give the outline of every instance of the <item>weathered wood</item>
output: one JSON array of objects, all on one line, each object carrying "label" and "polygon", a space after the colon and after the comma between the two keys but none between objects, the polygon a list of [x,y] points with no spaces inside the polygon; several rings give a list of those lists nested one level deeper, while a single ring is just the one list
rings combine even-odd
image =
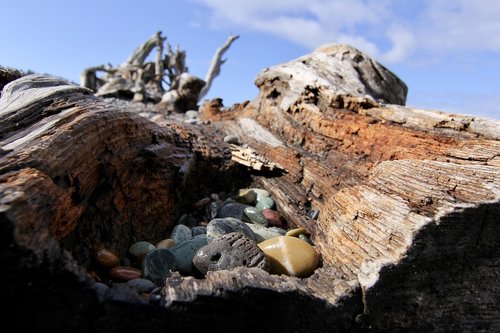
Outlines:
[{"label": "weathered wood", "polygon": [[[500,326],[497,278],[499,273],[500,159],[499,122],[490,119],[407,108],[386,103],[404,102],[405,86],[390,72],[380,74],[382,66],[352,48],[324,46],[311,55],[261,73],[256,81],[260,91],[258,98],[225,111],[220,99],[205,103],[199,113],[205,125],[189,125],[153,111],[143,112],[157,124],[131,112],[103,102],[85,89],[45,76],[25,76],[6,87],[0,100],[0,183],[1,257],[6,269],[1,287],[10,306],[7,317],[19,320],[19,305],[28,313],[38,313],[17,325],[32,328],[67,328],[74,323],[84,331],[133,331],[139,329],[188,329],[194,320],[212,324],[219,331],[294,331],[298,332],[361,331],[493,331]],[[92,292],[92,281],[86,274],[92,246],[99,241],[122,255],[133,240],[159,240],[179,215],[194,200],[221,190],[232,190],[245,186],[262,186],[271,192],[279,210],[293,226],[306,227],[322,257],[322,266],[308,279],[271,275],[261,270],[244,268],[210,273],[204,280],[173,274],[165,283],[163,308],[105,301],[101,304]],[[271,174],[234,162],[231,146],[222,140],[226,134],[235,134],[260,159],[286,169],[285,173]],[[339,65],[329,66],[335,61],[353,60],[343,87],[337,87]],[[392,92],[374,94],[377,75],[392,83]],[[370,65],[354,76],[361,58]],[[359,93],[362,83],[372,87]],[[36,320],[50,315],[53,321]]]}]

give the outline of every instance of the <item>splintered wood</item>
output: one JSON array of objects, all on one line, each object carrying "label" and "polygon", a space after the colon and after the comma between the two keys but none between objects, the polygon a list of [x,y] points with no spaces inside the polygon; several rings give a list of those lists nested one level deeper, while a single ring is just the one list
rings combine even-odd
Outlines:
[{"label": "splintered wood", "polygon": [[269,171],[279,171],[286,172],[285,168],[278,164],[269,160],[263,156],[256,153],[256,151],[251,148],[247,147],[245,148],[232,144],[230,145],[232,156],[231,160],[251,168],[258,171],[268,170]]}]

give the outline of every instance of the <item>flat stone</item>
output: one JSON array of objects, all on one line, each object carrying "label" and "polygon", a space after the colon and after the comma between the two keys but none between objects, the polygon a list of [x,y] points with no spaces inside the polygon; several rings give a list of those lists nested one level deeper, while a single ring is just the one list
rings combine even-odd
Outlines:
[{"label": "flat stone", "polygon": [[207,229],[206,226],[196,226],[191,228],[192,235],[193,237],[196,236],[200,235],[205,234],[207,233]]},{"label": "flat stone", "polygon": [[249,189],[240,189],[236,195],[235,200],[244,204],[251,205],[253,205],[256,200],[257,196],[257,195],[253,190]]},{"label": "flat stone", "polygon": [[112,268],[120,265],[120,259],[115,253],[110,250],[105,248],[100,248],[97,252],[95,256],[96,263],[100,266],[104,268]]},{"label": "flat stone", "polygon": [[164,284],[165,278],[169,276],[171,272],[177,270],[177,265],[175,255],[168,249],[155,249],[147,254],[144,258],[143,263],[143,277],[152,281],[158,285],[162,286]]},{"label": "flat stone", "polygon": [[257,245],[254,241],[246,237],[240,233],[229,233],[204,246],[197,251],[193,259],[193,263],[198,270],[204,275],[209,271],[214,271],[226,269],[231,269],[242,266],[251,267],[257,267],[268,271],[270,268],[269,260],[261,249]]},{"label": "flat stone", "polygon": [[133,279],[140,278],[142,274],[141,270],[137,269],[133,267],[125,266],[118,266],[114,267],[110,270],[109,275],[114,281],[122,282],[126,282]]},{"label": "flat stone", "polygon": [[156,285],[151,281],[147,279],[141,278],[137,278],[127,281],[127,284],[133,287],[139,293],[149,293],[154,289],[156,288]]},{"label": "flat stone", "polygon": [[172,239],[165,239],[161,241],[156,245],[156,248],[161,249],[168,249],[176,245],[176,242]]},{"label": "flat stone", "polygon": [[271,273],[276,274],[283,274],[303,278],[310,276],[319,265],[319,255],[311,245],[299,238],[287,236],[279,236],[259,243],[258,245],[270,260],[271,264]]},{"label": "flat stone", "polygon": [[307,235],[308,233],[306,229],[302,227],[298,227],[300,228],[295,228],[287,231],[286,236],[297,237],[302,234]]},{"label": "flat stone", "polygon": [[219,218],[231,217],[234,218],[241,220],[243,219],[244,209],[251,206],[244,204],[238,202],[226,201],[219,209],[217,216]]},{"label": "flat stone", "polygon": [[142,260],[146,254],[155,249],[154,245],[146,241],[140,241],[133,244],[129,247],[129,254],[135,259],[139,261],[143,261]]},{"label": "flat stone", "polygon": [[256,238],[253,232],[245,223],[238,219],[230,217],[224,218],[219,218],[211,220],[207,226],[207,235],[208,243],[210,243],[224,235],[229,233],[238,232],[242,234],[251,240],[256,241]]},{"label": "flat stone", "polygon": [[279,212],[276,211],[268,208],[264,208],[261,212],[263,216],[267,219],[268,223],[269,226],[273,226],[282,228],[286,226],[286,222]]},{"label": "flat stone", "polygon": [[207,234],[201,234],[174,246],[170,250],[174,255],[176,260],[178,271],[183,275],[194,275],[192,261],[195,254],[200,248],[208,244],[207,238]]},{"label": "flat stone", "polygon": [[261,225],[266,227],[268,225],[268,221],[261,212],[257,208],[253,207],[247,207],[244,209],[243,220],[243,221]]},{"label": "flat stone", "polygon": [[270,197],[264,197],[260,201],[259,200],[255,206],[258,210],[262,211],[264,209],[271,209],[275,208],[275,204],[274,200]]},{"label": "flat stone", "polygon": [[256,242],[259,243],[265,240],[284,235],[281,231],[273,230],[275,228],[268,228],[261,225],[251,223],[247,223],[247,225],[254,233],[256,237]]},{"label": "flat stone", "polygon": [[192,237],[191,230],[189,227],[183,224],[177,224],[173,229],[171,233],[170,238],[172,239],[178,244],[191,238]]}]

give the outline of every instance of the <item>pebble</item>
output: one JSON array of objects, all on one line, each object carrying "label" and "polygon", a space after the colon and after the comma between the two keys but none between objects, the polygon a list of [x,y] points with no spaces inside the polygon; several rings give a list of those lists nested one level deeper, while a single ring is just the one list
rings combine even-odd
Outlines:
[{"label": "pebble", "polygon": [[254,233],[256,237],[256,242],[259,243],[265,240],[284,235],[285,234],[277,231],[278,230],[273,230],[273,228],[268,228],[261,225],[251,223],[247,223],[247,225]]},{"label": "pebble", "polygon": [[109,286],[101,282],[95,282],[94,285],[94,287],[96,291],[97,296],[101,301],[105,299],[107,293],[109,288]]},{"label": "pebble", "polygon": [[171,271],[177,271],[177,265],[175,255],[168,249],[155,249],[147,254],[144,258],[143,263],[143,272],[144,278],[148,279],[161,286],[164,284],[165,280],[171,273]]},{"label": "pebble", "polygon": [[243,220],[243,221],[250,222],[252,223],[261,225],[266,227],[268,225],[268,221],[264,215],[257,208],[253,207],[247,207],[244,209]]},{"label": "pebble", "polygon": [[226,135],[223,140],[227,143],[239,145],[240,144],[240,140],[239,140],[238,136],[231,134],[227,135]]},{"label": "pebble", "polygon": [[206,214],[209,220],[216,218],[218,214],[220,208],[222,207],[223,203],[221,200],[217,200],[210,203],[210,204],[206,206]]},{"label": "pebble", "polygon": [[151,281],[147,279],[141,278],[137,278],[126,281],[128,282],[126,283],[136,289],[139,293],[149,293],[154,289],[156,288],[156,285]]},{"label": "pebble", "polygon": [[200,235],[205,234],[207,233],[207,229],[206,226],[196,226],[191,228],[192,236],[192,237]]},{"label": "pebble", "polygon": [[170,238],[172,239],[178,244],[191,238],[192,236],[191,229],[187,226],[183,224],[177,224],[173,229],[171,233]]},{"label": "pebble", "polygon": [[132,286],[125,284],[119,283],[121,284],[113,284],[108,290],[106,294],[106,298],[114,301],[130,303],[141,304],[147,304],[146,299],[139,294]]},{"label": "pebble", "polygon": [[209,271],[213,271],[227,269],[231,269],[242,266],[251,267],[257,267],[269,271],[270,267],[269,260],[261,249],[257,245],[254,241],[239,233],[234,232],[222,236],[216,240],[201,248],[197,251],[193,259],[193,263],[198,270],[204,275]]},{"label": "pebble", "polygon": [[314,246],[314,244],[311,239],[304,234],[301,234],[297,237],[300,239],[307,242],[308,243],[313,246]]},{"label": "pebble", "polygon": [[146,241],[140,241],[133,244],[129,247],[129,254],[135,259],[141,262],[143,258],[146,254],[155,249],[154,245]]},{"label": "pebble", "polygon": [[249,189],[240,189],[235,197],[235,200],[241,203],[249,205],[253,205],[256,200],[257,196],[257,195],[253,190]]},{"label": "pebble", "polygon": [[116,266],[110,270],[109,274],[112,279],[116,281],[122,282],[126,282],[133,279],[140,278],[142,274],[141,270],[137,269],[133,267],[125,266]]},{"label": "pebble", "polygon": [[165,239],[156,244],[156,248],[161,249],[168,249],[176,245],[176,242],[172,239]]},{"label": "pebble", "polygon": [[256,241],[255,235],[248,225],[240,220],[235,218],[229,217],[224,218],[217,218],[210,221],[207,227],[207,235],[208,243],[210,243],[224,235],[230,233],[234,232],[238,232],[242,234],[251,240]]},{"label": "pebble", "polygon": [[176,245],[169,250],[174,254],[177,265],[177,268],[180,274],[185,275],[194,275],[192,261],[195,254],[200,248],[208,244],[207,238],[207,234],[202,234],[197,236]]},{"label": "pebble", "polygon": [[256,193],[256,202],[259,202],[262,198],[269,197],[270,197],[270,192],[264,189],[256,188],[252,188],[250,189]]},{"label": "pebble", "polygon": [[251,206],[244,204],[236,202],[226,201],[220,208],[217,215],[218,218],[232,217],[237,219],[242,220],[244,212],[244,209]]},{"label": "pebble", "polygon": [[271,273],[276,274],[283,274],[303,278],[310,276],[319,265],[319,256],[315,249],[308,243],[295,237],[285,236],[279,236],[259,243],[258,245],[270,260],[271,262]]},{"label": "pebble", "polygon": [[307,235],[308,233],[306,229],[302,227],[300,227],[298,228],[292,229],[287,231],[286,234],[286,236],[297,237],[302,234]]},{"label": "pebble", "polygon": [[96,262],[99,266],[106,268],[112,268],[120,265],[120,258],[114,253],[112,251],[105,248],[100,248],[102,249],[98,250],[95,256]]},{"label": "pebble", "polygon": [[282,228],[286,225],[286,221],[285,220],[277,211],[267,208],[266,208],[261,211],[261,212],[263,216],[267,219],[268,223],[268,225]]},{"label": "pebble", "polygon": [[270,197],[265,197],[258,201],[255,207],[259,210],[261,211],[264,209],[272,209],[275,207],[275,203],[273,199]]},{"label": "pebble", "polygon": [[205,209],[205,208],[211,201],[209,197],[205,197],[197,201],[192,205],[193,209],[198,210],[200,210]]}]

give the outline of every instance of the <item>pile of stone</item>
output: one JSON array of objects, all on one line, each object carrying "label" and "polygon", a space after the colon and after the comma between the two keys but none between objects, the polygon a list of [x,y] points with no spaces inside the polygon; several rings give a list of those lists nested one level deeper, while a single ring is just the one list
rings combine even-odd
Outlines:
[{"label": "pile of stone", "polygon": [[192,204],[192,212],[182,215],[177,224],[172,230],[168,238],[160,241],[154,245],[148,241],[142,240],[130,245],[126,258],[121,259],[112,250],[105,248],[95,249],[94,264],[91,268],[91,273],[97,281],[96,285],[101,296],[131,302],[161,302],[160,292],[166,278],[176,271],[181,275],[202,278],[210,271],[227,270],[242,266],[260,268],[272,274],[282,274],[303,278],[310,276],[320,264],[320,257],[305,228],[289,228],[286,220],[276,209],[275,203],[267,190],[255,188],[242,189],[222,200],[221,195],[213,194]]}]

